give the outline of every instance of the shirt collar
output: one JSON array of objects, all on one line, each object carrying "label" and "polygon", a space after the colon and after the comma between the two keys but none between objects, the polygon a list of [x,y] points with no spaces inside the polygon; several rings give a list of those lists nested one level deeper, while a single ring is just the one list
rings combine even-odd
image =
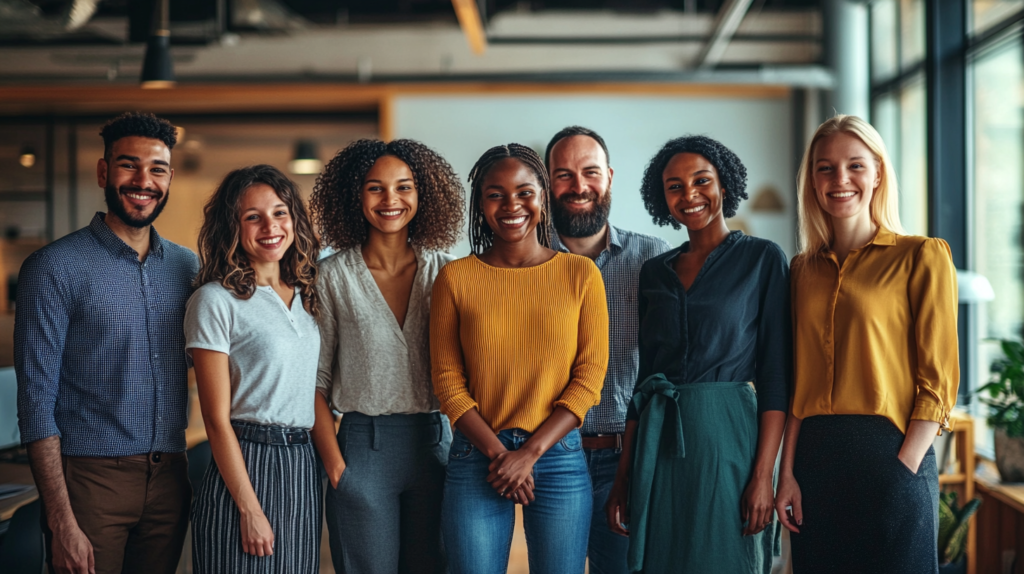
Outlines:
[{"label": "shirt collar", "polygon": [[[623,248],[619,233],[616,228],[610,224],[607,224],[608,230],[605,247],[601,252],[608,251],[613,255],[619,254]],[[551,248],[565,253],[570,253],[569,249],[563,243],[556,230],[551,239]]]},{"label": "shirt collar", "polygon": [[[97,211],[89,225],[90,230],[105,248],[115,255],[128,257],[137,261],[139,254],[112,231],[105,221],[105,213]],[[155,256],[163,259],[163,241],[153,226],[150,226],[150,248],[148,256]]]},{"label": "shirt collar", "polygon": [[891,246],[896,244],[897,235],[891,231],[881,226],[880,225],[874,238],[870,243],[875,245],[886,246]]}]

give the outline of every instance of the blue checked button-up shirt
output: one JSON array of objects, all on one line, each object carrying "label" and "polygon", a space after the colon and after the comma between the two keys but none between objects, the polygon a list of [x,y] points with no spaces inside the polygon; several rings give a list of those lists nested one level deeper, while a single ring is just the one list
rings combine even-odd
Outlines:
[{"label": "blue checked button-up shirt", "polygon": [[68,235],[32,254],[23,264],[19,277],[15,323],[15,365],[18,387],[18,414],[22,442],[28,443],[59,434],[65,456],[102,457],[130,456],[154,451],[177,452],[185,450],[184,430],[187,424],[187,368],[183,324],[186,302],[192,292],[191,283],[198,269],[198,259],[190,250],[163,239],[152,229],[150,251],[145,262],[104,223],[103,214],[98,212],[88,227]]},{"label": "blue checked button-up shirt", "polygon": [[[608,244],[595,260],[604,281],[609,315],[609,331],[610,352],[607,372],[599,405],[592,408],[586,416],[581,431],[583,435],[611,434],[624,432],[627,410],[632,398],[639,365],[638,346],[638,280],[642,265],[649,259],[671,249],[670,245],[660,238],[619,229],[609,224]],[[569,252],[555,233],[552,247],[558,251]]]}]

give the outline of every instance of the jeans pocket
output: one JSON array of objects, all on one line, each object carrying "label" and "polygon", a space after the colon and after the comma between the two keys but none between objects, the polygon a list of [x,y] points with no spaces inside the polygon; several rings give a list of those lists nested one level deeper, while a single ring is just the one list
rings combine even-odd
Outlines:
[{"label": "jeans pocket", "polygon": [[465,435],[460,432],[456,431],[453,436],[449,453],[450,458],[455,459],[465,459],[472,455],[475,449],[474,445],[469,440]]},{"label": "jeans pocket", "polygon": [[569,452],[580,451],[582,448],[582,440],[578,429],[573,429],[564,437],[559,442],[559,443],[565,451]]}]

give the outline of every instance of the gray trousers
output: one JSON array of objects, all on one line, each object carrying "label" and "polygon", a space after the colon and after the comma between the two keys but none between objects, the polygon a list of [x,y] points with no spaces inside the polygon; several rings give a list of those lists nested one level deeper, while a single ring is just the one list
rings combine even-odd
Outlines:
[{"label": "gray trousers", "polygon": [[336,488],[327,487],[326,514],[333,565],[337,574],[445,574],[448,570],[441,535],[440,523],[445,472],[452,435],[447,418],[439,413],[369,416],[358,413],[346,413],[342,418],[337,440],[347,466]]}]

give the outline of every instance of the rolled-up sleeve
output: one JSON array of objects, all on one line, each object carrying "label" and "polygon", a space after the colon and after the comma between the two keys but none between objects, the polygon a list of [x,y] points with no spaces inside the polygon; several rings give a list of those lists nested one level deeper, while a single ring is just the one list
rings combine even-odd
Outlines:
[{"label": "rolled-up sleeve", "polygon": [[316,384],[316,390],[332,405],[332,395],[334,371],[338,341],[338,326],[335,312],[336,300],[332,288],[336,283],[325,270],[320,282],[321,287],[318,292],[320,300],[320,316],[319,320],[321,341]]},{"label": "rolled-up sleeve", "polygon": [[605,290],[602,278],[596,266],[592,265],[592,271],[585,284],[581,305],[577,341],[577,354],[571,370],[571,376],[568,384],[554,405],[566,408],[578,417],[581,425],[588,410],[599,403],[607,369],[609,354],[609,323]]},{"label": "rolled-up sleeve", "polygon": [[438,398],[441,412],[447,416],[452,425],[464,414],[472,408],[478,408],[478,404],[470,394],[467,385],[467,377],[461,342],[459,314],[451,284],[447,266],[438,275],[432,288],[432,294],[430,316],[430,348],[432,379],[435,394]]},{"label": "rolled-up sleeve", "polygon": [[914,332],[916,351],[916,377],[917,395],[911,419],[939,422],[943,428],[949,428],[949,414],[956,401],[959,379],[957,322],[958,300],[956,273],[948,243],[940,239],[929,239],[920,245],[908,285],[908,294],[914,319]]},{"label": "rolled-up sleeve", "polygon": [[54,416],[70,314],[69,295],[59,274],[52,272],[56,268],[44,253],[37,252],[28,258],[21,268],[17,293],[14,336],[14,354],[17,383],[17,403],[21,441],[26,444],[60,434]]}]

